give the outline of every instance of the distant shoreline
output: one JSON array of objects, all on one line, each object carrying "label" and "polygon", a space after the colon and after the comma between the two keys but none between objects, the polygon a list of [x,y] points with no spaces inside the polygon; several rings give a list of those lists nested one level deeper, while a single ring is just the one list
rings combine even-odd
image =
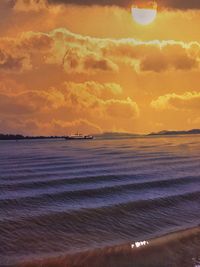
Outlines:
[{"label": "distant shoreline", "polygon": [[[142,137],[161,136],[167,136],[186,135],[199,135],[200,133],[200,129],[191,129],[193,130],[183,131],[170,131],[166,130],[158,132],[153,132],[148,134],[144,134],[124,133],[111,132],[109,133],[97,134],[96,136],[108,138],[125,137],[123,136],[130,137]],[[1,141],[18,140],[26,140],[45,139],[63,139],[67,136],[26,136],[19,134],[0,134],[0,139]]]},{"label": "distant shoreline", "polygon": [[58,139],[65,138],[65,136],[26,136],[18,134],[14,135],[15,134],[0,134],[0,139],[1,141],[6,140],[4,141],[13,140],[27,140],[42,139]]},{"label": "distant shoreline", "polygon": [[200,134],[200,129],[190,129],[192,130],[184,131],[170,131],[166,130],[159,132],[154,133],[154,132],[147,135],[149,136],[153,136],[168,135],[189,135]]}]

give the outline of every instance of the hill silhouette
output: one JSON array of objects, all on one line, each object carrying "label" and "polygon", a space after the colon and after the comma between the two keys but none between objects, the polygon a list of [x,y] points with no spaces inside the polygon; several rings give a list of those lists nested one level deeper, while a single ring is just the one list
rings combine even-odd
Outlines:
[{"label": "hill silhouette", "polygon": [[200,129],[191,129],[193,130],[183,131],[170,131],[166,130],[154,133],[155,132],[148,134],[149,136],[162,135],[189,135],[196,134],[200,134]]}]

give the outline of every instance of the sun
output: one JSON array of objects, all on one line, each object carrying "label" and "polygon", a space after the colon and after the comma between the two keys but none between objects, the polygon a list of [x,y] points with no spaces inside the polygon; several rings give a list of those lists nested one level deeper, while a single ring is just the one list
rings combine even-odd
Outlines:
[{"label": "sun", "polygon": [[147,25],[153,22],[155,19],[157,15],[157,3],[155,2],[149,2],[149,4],[145,6],[140,6],[136,5],[132,6],[131,10],[133,18],[138,24],[143,25]]}]

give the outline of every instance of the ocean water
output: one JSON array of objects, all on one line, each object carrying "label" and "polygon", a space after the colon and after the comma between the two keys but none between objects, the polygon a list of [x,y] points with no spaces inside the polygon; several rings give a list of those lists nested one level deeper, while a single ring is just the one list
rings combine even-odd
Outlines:
[{"label": "ocean water", "polygon": [[9,266],[35,260],[46,259],[92,250],[121,245],[138,241],[151,239],[184,229],[192,228],[200,224],[200,136],[153,137],[133,138],[129,136],[122,136],[118,138],[113,138],[98,137],[94,140],[81,141],[45,140],[0,141],[0,266]]}]

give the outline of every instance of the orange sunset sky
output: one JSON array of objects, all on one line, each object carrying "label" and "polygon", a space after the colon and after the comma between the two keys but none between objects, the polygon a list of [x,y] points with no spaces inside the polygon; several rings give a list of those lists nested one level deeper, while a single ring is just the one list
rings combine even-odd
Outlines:
[{"label": "orange sunset sky", "polygon": [[124,0],[13,0],[0,0],[0,133],[19,133],[31,135],[63,135],[73,133],[77,131],[84,133],[98,133],[112,131],[140,133],[145,133],[167,129],[173,130],[200,128],[200,0],[158,0],[158,13],[156,18],[151,24],[144,26],[135,22],[131,15],[131,6],[134,1]]}]

